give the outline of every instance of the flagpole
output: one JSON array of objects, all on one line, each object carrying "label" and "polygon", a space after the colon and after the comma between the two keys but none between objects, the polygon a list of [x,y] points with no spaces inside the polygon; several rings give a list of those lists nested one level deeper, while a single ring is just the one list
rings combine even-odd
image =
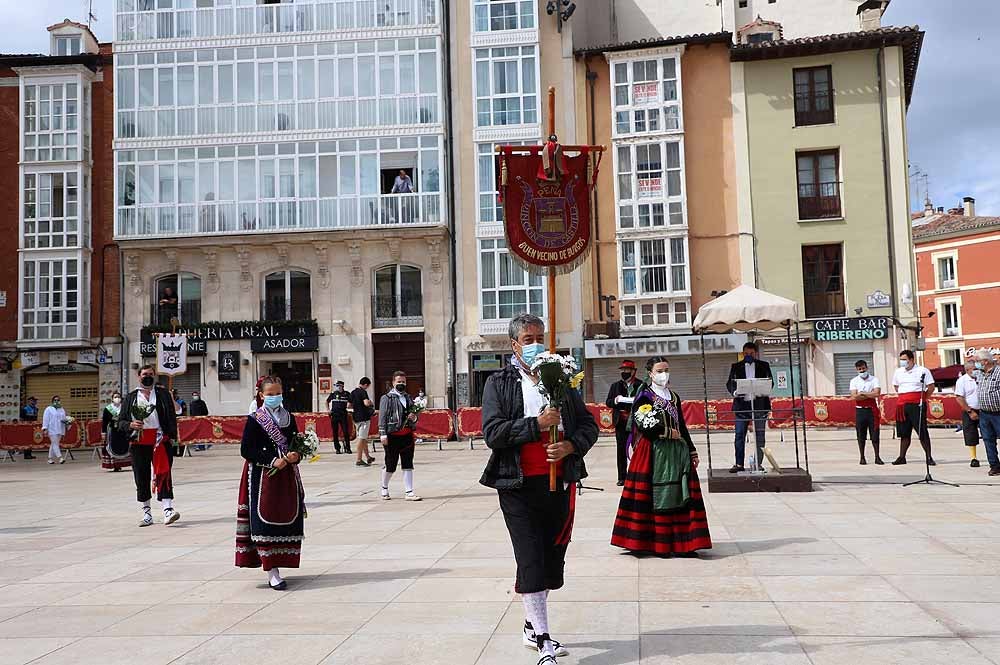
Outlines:
[{"label": "flagpole", "polygon": [[[549,266],[548,271],[548,342],[549,352],[556,353],[556,271],[554,266]],[[555,87],[551,85],[548,89],[548,132],[546,138],[555,135]],[[554,462],[549,465],[549,479],[550,491],[557,491],[557,466]],[[558,439],[558,426],[551,426],[550,431],[550,443],[556,443]]]}]

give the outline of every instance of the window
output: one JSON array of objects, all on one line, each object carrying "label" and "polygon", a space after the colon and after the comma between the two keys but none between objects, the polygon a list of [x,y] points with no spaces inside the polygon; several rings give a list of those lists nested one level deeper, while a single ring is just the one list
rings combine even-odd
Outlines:
[{"label": "window", "polygon": [[621,145],[616,148],[616,162],[618,193],[618,224],[620,229],[639,229],[672,226],[681,226],[685,224],[683,197],[681,145],[677,140],[664,142]]},{"label": "window", "polygon": [[798,202],[799,220],[837,218],[842,216],[839,175],[839,151],[818,151],[797,154]]},{"label": "window", "polygon": [[476,32],[485,32],[534,28],[535,24],[535,4],[533,0],[475,0],[474,15]]},{"label": "window", "polygon": [[845,315],[845,302],[842,275],[842,246],[838,244],[829,245],[808,245],[801,248],[805,303],[805,313],[807,318],[819,318]]},{"label": "window", "polygon": [[68,56],[79,55],[81,52],[81,40],[80,36],[55,37],[55,51],[54,55],[59,56]]},{"label": "window", "polygon": [[476,71],[475,76],[477,118],[476,124],[480,127],[538,123],[536,69],[536,51],[534,46],[504,48],[481,48],[475,50]]},{"label": "window", "polygon": [[948,337],[957,336],[961,334],[959,314],[959,304],[956,302],[948,302],[940,305],[941,329],[941,333],[943,337]]},{"label": "window", "polygon": [[373,302],[372,306],[374,327],[390,327],[419,326],[423,325],[422,312],[422,295],[421,272],[419,268],[406,265],[391,265],[380,268],[375,271]]},{"label": "window", "polygon": [[23,126],[24,138],[24,162],[46,161],[75,161],[80,159],[79,120],[79,86],[74,82],[53,84],[24,86]]},{"label": "window", "polygon": [[681,128],[679,97],[679,59],[675,56],[659,59],[616,62],[613,67],[614,105],[614,132],[616,136],[677,131]]},{"label": "window", "polygon": [[[477,183],[478,205],[478,219],[480,223],[491,223],[503,221],[503,206],[499,203],[496,185],[495,159],[496,157],[495,146],[500,144],[486,143],[478,143],[477,148]],[[514,141],[505,143],[504,145],[537,145],[539,141]]]},{"label": "window", "polygon": [[542,317],[545,310],[543,281],[541,276],[529,273],[513,261],[507,249],[505,240],[501,239],[480,239],[479,266],[481,309],[481,320],[488,321],[507,320],[521,313],[527,312]]},{"label": "window", "polygon": [[294,270],[286,270],[267,274],[264,279],[263,300],[261,304],[261,319],[271,321],[298,320],[306,320],[312,318],[311,307],[311,289],[310,274]]},{"label": "window", "polygon": [[945,349],[940,349],[941,357],[941,367],[957,365],[963,365],[965,356],[962,348],[947,348]]},{"label": "window", "polygon": [[938,289],[953,289],[957,287],[956,271],[955,266],[955,256],[946,256],[937,259],[937,265]]},{"label": "window", "polygon": [[747,8],[748,6],[748,0],[739,0],[739,8]]},{"label": "window", "polygon": [[803,68],[793,70],[795,104],[795,126],[801,126],[834,123],[834,115],[832,79],[832,69],[829,65],[821,67]]},{"label": "window", "polygon": [[628,241],[620,242],[622,281],[622,292],[625,297],[655,294],[687,293],[688,269],[686,259],[686,239],[682,237],[675,238]]},{"label": "window", "polygon": [[88,296],[87,279],[88,263],[79,259],[62,258],[58,259],[33,260],[25,259],[23,266],[23,289],[21,337],[25,340],[60,340],[81,338],[89,334],[88,310],[86,304]]},{"label": "window", "polygon": [[24,175],[23,211],[24,215],[24,246],[28,249],[75,247],[80,245],[80,210],[77,171],[64,173],[28,173]]},{"label": "window", "polygon": [[689,323],[687,301],[658,301],[652,302],[622,303],[620,307],[622,324],[627,328],[646,327],[664,327],[668,326],[681,327],[687,327]]},{"label": "window", "polygon": [[774,36],[773,32],[757,32],[759,33],[754,33],[747,36],[747,44],[755,44],[768,43],[774,41]]},{"label": "window", "polygon": [[175,273],[160,277],[155,282],[151,308],[152,312],[150,319],[151,325],[169,325],[172,318],[177,318],[179,323],[188,325],[201,323],[201,282],[198,276],[187,273]]}]

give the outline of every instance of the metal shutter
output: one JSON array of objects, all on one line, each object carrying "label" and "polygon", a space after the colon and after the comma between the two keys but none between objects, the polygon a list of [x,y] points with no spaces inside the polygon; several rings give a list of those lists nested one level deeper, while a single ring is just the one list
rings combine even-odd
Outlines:
[{"label": "metal shutter", "polygon": [[[189,406],[192,398],[192,392],[197,391],[201,392],[202,388],[201,371],[201,364],[196,362],[192,363],[189,359],[187,371],[184,374],[173,377],[173,388],[177,391],[180,398]],[[161,377],[160,382],[166,386],[166,377]]]},{"label": "metal shutter", "polygon": [[[667,357],[670,363],[670,387],[684,400],[702,400],[704,396],[701,355]],[[727,354],[706,354],[706,367],[709,399],[724,399],[731,398],[725,387],[733,357]],[[592,361],[593,383],[594,394],[590,400],[603,403],[611,384],[620,379],[620,365],[622,358],[598,360]],[[637,375],[640,380],[646,380],[646,363],[649,357],[636,357]]]},{"label": "metal shutter", "polygon": [[37,397],[39,404],[39,423],[41,422],[42,412],[50,404],[52,395],[59,395],[63,406],[68,415],[82,422],[97,419],[100,413],[99,396],[99,380],[97,372],[87,373],[41,374],[27,373],[27,395]]},{"label": "metal shutter", "polygon": [[873,365],[873,352],[856,352],[852,353],[835,353],[834,358],[835,380],[836,395],[850,395],[850,382],[857,374],[855,363],[860,360],[866,361],[870,369]]}]

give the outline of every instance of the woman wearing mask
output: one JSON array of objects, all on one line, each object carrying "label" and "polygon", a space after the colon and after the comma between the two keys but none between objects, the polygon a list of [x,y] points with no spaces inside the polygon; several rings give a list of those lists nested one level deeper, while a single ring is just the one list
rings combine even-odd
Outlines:
[{"label": "woman wearing mask", "polygon": [[298,469],[299,455],[288,450],[288,444],[298,431],[295,419],[283,406],[281,378],[264,376],[259,383],[264,405],[247,419],[241,443],[241,455],[245,460],[239,488],[235,566],[247,568],[262,567],[267,574],[269,588],[283,591],[288,585],[280,574],[280,568],[298,568],[304,531],[304,493]]},{"label": "woman wearing mask", "polygon": [[611,543],[635,553],[650,553],[661,555],[696,556],[696,550],[712,548],[706,513],[697,472],[699,457],[685,424],[679,396],[669,389],[669,361],[660,355],[647,361],[648,385],[640,389],[633,404],[631,444],[632,454],[614,527]]},{"label": "woman wearing mask", "polygon": [[122,400],[122,394],[117,391],[113,393],[111,402],[102,411],[102,429],[104,436],[104,446],[100,451],[102,469],[118,472],[123,468],[131,467],[132,462],[127,438],[118,435],[114,423],[120,412]]},{"label": "woman wearing mask", "polygon": [[68,416],[62,406],[60,396],[54,395],[50,405],[45,410],[43,414],[42,432],[50,438],[50,446],[48,454],[48,464],[65,464],[65,459],[61,453],[60,444],[61,440],[65,434],[68,422]]}]

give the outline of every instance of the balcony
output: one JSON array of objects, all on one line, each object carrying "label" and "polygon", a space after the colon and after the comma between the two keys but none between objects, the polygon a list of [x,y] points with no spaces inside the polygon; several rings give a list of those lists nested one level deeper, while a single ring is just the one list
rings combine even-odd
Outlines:
[{"label": "balcony", "polygon": [[841,182],[831,182],[800,184],[798,188],[798,201],[799,219],[804,220],[838,218],[842,217],[841,194]]},{"label": "balcony", "polygon": [[180,205],[119,207],[117,211],[116,239],[126,239],[171,236],[195,236],[204,234],[246,233],[301,230],[305,231],[376,228],[413,224],[432,225],[442,223],[442,196],[440,192],[355,196],[287,201],[261,201],[256,203],[214,202]]},{"label": "balcony", "polygon": [[423,325],[422,308],[422,297],[418,295],[409,295],[401,297],[394,295],[390,296],[374,295],[372,299],[372,328],[418,327]]},{"label": "balcony", "polygon": [[144,41],[162,39],[188,39],[236,35],[257,35],[398,27],[410,27],[436,25],[438,21],[438,0],[341,0],[311,3],[271,3],[252,6],[197,8],[188,7],[165,11],[128,11],[138,4],[140,10],[153,6],[151,2],[120,0],[116,24],[116,41]]},{"label": "balcony", "polygon": [[167,305],[151,304],[149,321],[151,326],[169,326],[172,318],[176,317],[180,324],[190,325],[201,323],[201,300],[187,300],[177,304]]},{"label": "balcony", "polygon": [[284,297],[273,297],[260,301],[260,321],[300,321],[312,319],[311,302],[307,301],[301,302],[297,299],[293,298],[290,305]]}]

